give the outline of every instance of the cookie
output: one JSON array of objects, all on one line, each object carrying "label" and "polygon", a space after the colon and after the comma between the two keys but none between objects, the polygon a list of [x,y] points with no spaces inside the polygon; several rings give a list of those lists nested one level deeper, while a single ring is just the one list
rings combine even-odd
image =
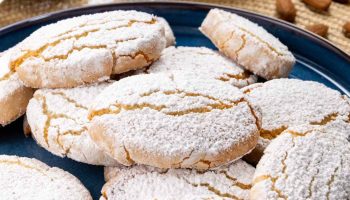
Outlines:
[{"label": "cookie", "polygon": [[246,94],[252,105],[256,106],[261,108],[262,116],[262,128],[260,131],[260,137],[256,149],[245,159],[252,163],[257,163],[267,145],[282,132],[289,127],[304,124],[325,124],[336,119],[347,120],[350,113],[350,105],[340,93],[327,87],[322,84],[316,82],[293,79],[277,79],[263,83],[259,83],[248,86],[242,89]]},{"label": "cookie", "polygon": [[173,32],[169,24],[165,19],[161,17],[157,17],[157,19],[159,22],[159,23],[163,25],[165,34],[166,43],[166,47],[172,46],[175,45],[175,37]]},{"label": "cookie", "polygon": [[96,96],[111,83],[100,83],[86,86],[82,86],[70,89],[41,89],[36,91],[33,99],[30,100],[27,110],[27,117],[33,137],[37,142],[40,145],[52,153],[59,156],[64,157],[66,156],[77,161],[97,165],[104,165],[108,166],[117,164],[113,159],[98,148],[90,138],[87,130],[89,125],[88,114],[88,108]]},{"label": "cookie", "polygon": [[241,160],[239,160],[231,164],[208,171],[204,172],[197,172],[196,170],[184,169],[170,169],[159,173],[159,169],[142,166],[128,167],[125,169],[119,169],[116,177],[111,180],[103,186],[101,200],[130,199],[143,199],[147,200],[156,199],[227,199],[248,199],[252,179],[255,168]]},{"label": "cookie", "polygon": [[284,133],[271,142],[271,144],[266,148],[265,153],[257,166],[254,176],[253,186],[250,193],[250,199],[267,199],[271,200],[276,199],[309,199],[326,200],[330,199],[343,200],[349,199],[350,193],[350,144],[349,140],[350,132],[350,124],[340,120],[323,126],[317,125],[306,125],[290,128],[284,131]]},{"label": "cookie", "polygon": [[33,88],[67,88],[108,79],[111,74],[117,74],[131,70],[141,68],[150,64],[155,60],[159,58],[161,52],[165,47],[165,43],[164,28],[155,16],[146,13],[134,11],[114,11],[80,16],[60,21],[40,28],[23,41],[21,48],[14,52],[10,63],[12,71],[16,71],[24,84]]},{"label": "cookie", "polygon": [[203,47],[167,47],[162,53],[160,59],[153,64],[147,69],[142,72],[149,73],[154,73],[171,71],[176,70],[180,70],[191,71],[199,75],[208,77],[223,81],[235,86],[239,87],[243,87],[256,82],[258,77],[243,69],[233,62],[228,59],[217,52],[207,48]]},{"label": "cookie", "polygon": [[59,200],[63,199],[68,200],[75,200],[79,199],[83,200],[93,200],[89,192],[76,177],[67,172],[55,167],[50,167],[42,162],[32,158],[21,157],[4,155],[0,155],[0,191],[2,199],[46,199]]},{"label": "cookie", "polygon": [[16,72],[12,72],[9,67],[10,55],[13,50],[14,49],[10,49],[0,54],[0,106],[1,110],[0,115],[0,125],[4,126],[10,123],[18,118],[24,114],[28,103],[33,94],[33,90],[24,86],[22,82],[20,81]]},{"label": "cookie", "polygon": [[201,32],[209,38],[220,51],[248,70],[268,80],[283,77],[287,77],[295,62],[295,58],[285,45],[284,45],[276,38],[258,25],[244,18],[232,13],[217,9],[212,9],[205,18],[200,28]]},{"label": "cookie", "polygon": [[89,117],[92,121],[88,131],[94,141],[120,163],[126,165],[137,163],[162,168],[186,168],[209,169],[232,161],[241,157],[255,147],[259,134],[260,114],[256,107],[251,107],[240,90],[220,81],[213,79],[204,79],[196,74],[174,71],[170,73],[144,74],[128,77],[120,80],[104,90],[89,109]]}]

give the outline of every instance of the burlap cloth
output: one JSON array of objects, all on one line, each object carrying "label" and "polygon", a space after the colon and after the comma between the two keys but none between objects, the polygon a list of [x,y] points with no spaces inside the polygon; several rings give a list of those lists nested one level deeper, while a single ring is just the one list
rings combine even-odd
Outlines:
[{"label": "burlap cloth", "polygon": [[[60,0],[4,0],[0,5],[0,27],[4,26],[17,21],[34,16],[49,12],[91,4],[115,2],[131,2],[136,0]],[[342,27],[346,21],[350,21],[350,4],[345,5],[333,2],[328,12],[326,13],[317,13],[312,11],[299,0],[293,0],[297,9],[296,25],[303,27],[317,23],[322,23],[329,26],[329,30],[328,39],[337,46],[339,47],[349,54],[350,54],[350,39],[345,37],[342,33]],[[276,17],[275,6],[275,0],[193,0],[200,2],[212,3],[240,8],[264,14],[265,15]]]}]

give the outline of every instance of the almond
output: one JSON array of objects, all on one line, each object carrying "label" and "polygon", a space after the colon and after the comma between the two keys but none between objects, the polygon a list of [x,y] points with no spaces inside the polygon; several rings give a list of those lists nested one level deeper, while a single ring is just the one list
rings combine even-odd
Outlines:
[{"label": "almond", "polygon": [[315,10],[327,11],[332,2],[332,0],[303,0],[303,2],[312,8],[317,9]]},{"label": "almond", "polygon": [[296,10],[294,5],[291,0],[276,0],[276,8],[277,12],[281,19],[283,19],[290,22],[294,22],[295,20],[296,14]]},{"label": "almond", "polygon": [[313,24],[315,25],[307,26],[306,29],[322,37],[326,37],[328,33],[328,26],[323,24]]},{"label": "almond", "polygon": [[346,23],[345,23],[343,27],[343,32],[346,37],[350,38],[350,21]]},{"label": "almond", "polygon": [[350,2],[349,0],[332,0],[339,3],[346,4]]}]

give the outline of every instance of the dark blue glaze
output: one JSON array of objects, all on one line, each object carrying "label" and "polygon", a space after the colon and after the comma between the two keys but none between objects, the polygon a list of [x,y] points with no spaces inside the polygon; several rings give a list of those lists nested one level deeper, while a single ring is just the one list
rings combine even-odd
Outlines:
[{"label": "dark blue glaze", "polygon": [[[340,50],[324,40],[291,25],[285,22],[258,15],[245,11],[227,8],[223,8],[248,18],[253,21],[261,25],[287,45],[294,54],[298,60],[290,76],[292,78],[317,81],[349,95],[350,87],[350,57]],[[177,45],[192,46],[205,46],[210,48],[214,48],[213,44],[197,30],[209,9],[215,6],[201,4],[179,3],[152,3],[136,3],[114,4],[82,8],[63,11],[46,15],[23,21],[7,27],[0,29],[0,51],[5,50],[23,39],[39,27],[65,18],[86,14],[121,9],[134,9],[151,13],[164,17],[169,21],[175,33],[177,41]],[[33,139],[24,137],[22,129],[22,118],[14,123],[4,128],[0,128],[0,154],[7,154],[37,158],[51,166],[56,166],[68,171],[80,179],[83,183],[90,191],[95,199],[99,198],[101,188],[104,183],[103,176],[103,168],[79,163],[66,158],[63,159],[53,155],[37,145]]]}]

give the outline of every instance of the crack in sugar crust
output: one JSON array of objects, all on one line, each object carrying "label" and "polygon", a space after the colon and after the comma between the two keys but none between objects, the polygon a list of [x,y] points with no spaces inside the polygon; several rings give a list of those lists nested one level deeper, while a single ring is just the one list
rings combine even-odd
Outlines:
[{"label": "crack in sugar crust", "polygon": [[14,47],[0,54],[0,106],[2,109],[0,116],[0,125],[4,126],[10,123],[18,118],[24,114],[25,110],[30,98],[32,97],[33,91],[32,89],[25,87],[18,77],[18,74],[10,70],[9,65],[10,55],[15,47]]},{"label": "crack in sugar crust", "polygon": [[[284,195],[285,199],[309,198],[316,199],[346,199],[350,194],[350,170],[348,167],[350,163],[350,143],[345,138],[349,136],[350,124],[340,120],[338,120],[322,126],[313,125],[306,125],[294,127],[287,130],[277,138],[273,140],[266,150],[264,155],[258,165],[254,176],[253,187],[251,191],[253,197],[255,193],[267,197],[261,199],[277,199],[278,193],[274,191],[273,186]],[[277,166],[276,163],[282,163]],[[286,153],[288,157],[285,157]]]},{"label": "crack in sugar crust", "polygon": [[235,14],[216,9],[212,9],[203,22],[200,29],[221,51],[242,66],[251,71],[267,79],[270,79],[283,77],[287,77],[295,62],[295,58],[285,45],[283,45],[280,41],[258,25],[246,19]]},{"label": "crack in sugar crust", "polygon": [[10,70],[9,65],[9,61],[11,52],[14,49],[10,49],[0,54],[0,88],[1,86],[0,99],[5,98],[11,93],[16,90],[20,88],[24,88],[23,84],[18,79],[17,73],[14,72]]},{"label": "crack in sugar crust", "polygon": [[[162,53],[160,59],[153,64],[147,69],[146,69],[145,73],[155,73],[171,71],[176,70],[182,70],[191,71],[210,78],[214,78],[228,83],[238,87],[242,87],[257,82],[257,77],[246,71],[233,62],[228,59],[217,52],[207,48],[203,47],[167,47]],[[142,74],[142,71],[137,72]]]},{"label": "crack in sugar crust", "polygon": [[[183,168],[188,167],[205,168],[217,166],[238,158],[250,150],[254,144],[258,132],[260,121],[260,113],[254,113],[256,108],[250,107],[249,103],[238,89],[214,79],[203,80],[194,74],[177,71],[170,74],[162,73],[132,76],[121,80],[105,90],[97,97],[96,102],[90,107],[89,118],[93,121],[89,131],[94,139],[94,131],[99,132],[102,138],[108,138],[112,145],[103,139],[93,140],[108,152],[114,152],[114,158],[126,165],[132,164],[125,158],[125,152],[121,147],[126,146],[133,161],[140,163],[166,168],[179,166]],[[185,159],[189,154],[191,158]]]},{"label": "crack in sugar crust", "polygon": [[222,110],[231,108],[238,105],[240,103],[246,102],[243,98],[238,100],[227,103],[223,103],[223,102],[212,97],[199,94],[192,93],[188,93],[181,91],[172,91],[168,92],[168,91],[163,92],[157,91],[150,94],[155,95],[159,93],[166,95],[177,95],[182,98],[191,97],[198,97],[207,98],[214,101],[214,103],[210,103],[202,107],[192,108],[187,109],[179,111],[162,111],[165,110],[169,110],[168,106],[162,105],[158,105],[147,103],[136,104],[130,105],[116,103],[116,104],[111,105],[112,109],[104,109],[93,111],[89,116],[89,120],[96,116],[99,116],[109,114],[113,114],[118,115],[122,110],[130,111],[148,108],[157,111],[161,112],[167,115],[174,116],[179,116],[191,114],[196,113],[203,113],[210,112],[213,110],[218,109]]},{"label": "crack in sugar crust", "polygon": [[[228,44],[228,43],[236,37],[236,32],[234,31],[233,30],[230,34],[230,35],[221,45],[219,41],[217,41],[219,49],[225,49],[229,47]],[[242,34],[240,37],[241,41],[242,41],[239,47],[235,50],[234,49],[234,54],[235,54],[237,58],[238,56],[240,51],[245,47],[247,42],[246,38],[246,34]]]},{"label": "crack in sugar crust", "polygon": [[88,200],[92,199],[88,191],[80,182],[80,181],[70,174],[60,169],[54,167],[52,168],[37,160],[23,157],[0,155],[0,185],[3,185],[0,189],[1,197],[4,199],[46,199],[49,197],[54,200],[63,199],[71,200],[74,199],[84,199]]},{"label": "crack in sugar crust", "polygon": [[164,172],[160,171],[159,169],[140,165],[130,167],[118,168],[109,168],[108,171],[115,170],[117,175],[113,178],[111,176],[109,180],[102,189],[102,193],[109,199],[113,199],[117,197],[120,199],[133,199],[142,197],[142,199],[208,199],[212,198],[217,199],[248,199],[249,190],[251,186],[252,177],[255,168],[241,160],[238,160],[231,164],[219,167],[219,168],[203,172],[197,172],[196,170],[182,169],[170,169]]},{"label": "crack in sugar crust", "polygon": [[262,112],[262,124],[261,137],[267,140],[271,140],[280,134],[284,130],[289,127],[300,124],[307,123],[318,125],[323,125],[335,120],[336,119],[341,119],[345,120],[346,116],[350,113],[350,105],[342,97],[340,93],[316,82],[296,80],[294,79],[280,79],[266,82],[266,83],[241,89],[246,93],[248,98],[252,104],[260,107]]},{"label": "crack in sugar crust", "polygon": [[39,144],[54,154],[64,157],[65,156],[81,162],[98,165],[114,165],[116,162],[100,150],[97,147],[88,135],[87,129],[89,122],[87,118],[88,110],[88,106],[92,103],[95,96],[110,84],[108,83],[101,83],[92,85],[70,89],[42,89],[36,91],[34,97],[29,103],[27,112],[28,120],[32,130],[33,134],[32,134]]},{"label": "crack in sugar crust", "polygon": [[[58,74],[49,75],[45,74],[37,74],[38,77],[24,78],[26,83],[29,84],[34,81],[41,81],[43,85],[49,85],[51,80],[63,73],[69,74],[70,67],[82,62],[90,63],[84,67],[89,68],[89,72],[93,73],[99,78],[110,75],[113,68],[113,73],[121,73],[128,70],[140,68],[148,65],[158,58],[165,45],[164,31],[162,25],[158,22],[154,16],[144,13],[133,11],[114,11],[112,12],[100,13],[92,15],[82,16],[65,20],[43,27],[35,32],[24,41],[20,49],[14,53],[10,64],[12,71],[19,70],[20,75],[25,72],[29,72],[35,68],[43,66]],[[77,74],[78,70],[74,69],[77,77],[69,77],[69,80],[77,82],[86,81],[81,73],[88,69],[82,70]],[[87,56],[81,56],[82,54],[94,57],[92,62],[90,58],[82,59]],[[66,69],[65,71],[61,71],[56,68]],[[72,83],[74,87],[77,83]]]}]

